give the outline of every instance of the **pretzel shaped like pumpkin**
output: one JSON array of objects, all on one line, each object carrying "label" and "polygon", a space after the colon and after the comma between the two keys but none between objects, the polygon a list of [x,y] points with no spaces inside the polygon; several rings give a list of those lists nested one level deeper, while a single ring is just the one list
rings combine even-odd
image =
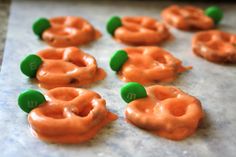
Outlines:
[{"label": "pretzel shaped like pumpkin", "polygon": [[87,141],[94,137],[97,133],[100,130],[106,125],[112,121],[117,119],[116,115],[108,111],[105,105],[105,100],[101,98],[101,96],[95,92],[83,89],[68,87],[59,87],[48,91],[47,95],[50,100],[39,103],[38,99],[34,98],[36,97],[35,92],[32,95],[32,91],[25,92],[19,96],[19,104],[22,109],[30,107],[29,104],[33,103],[39,105],[38,107],[25,110],[23,111],[29,111],[28,120],[34,134],[39,138],[43,140],[48,142],[59,143],[79,143]]},{"label": "pretzel shaped like pumpkin", "polygon": [[193,52],[197,55],[202,57],[208,60],[213,62],[224,63],[236,63],[236,35],[221,31],[217,30],[213,30],[209,31],[205,31],[201,32],[195,34],[192,41],[192,46]]},{"label": "pretzel shaped like pumpkin", "polygon": [[36,21],[33,26],[33,32],[50,45],[54,47],[62,47],[77,46],[86,44],[100,37],[101,36],[100,32],[95,29],[89,22],[81,17],[69,16],[60,16],[62,17],[57,17],[49,19],[49,20],[45,18],[41,18]]},{"label": "pretzel shaped like pumpkin", "polygon": [[184,72],[192,67],[186,67],[182,66],[182,62],[176,58],[168,52],[163,49],[159,47],[151,46],[145,46],[143,47],[130,47],[123,49],[125,50],[120,50],[114,53],[110,61],[110,65],[111,69],[117,72],[121,80],[128,82],[137,82],[143,84],[151,84],[157,82],[168,82],[172,81],[176,78],[178,74]]},{"label": "pretzel shaped like pumpkin", "polygon": [[166,23],[175,27],[179,29],[186,30],[207,30],[212,28],[222,19],[223,15],[222,11],[217,7],[211,7],[207,8],[205,12],[201,9],[197,7],[191,6],[183,6],[173,5],[163,10],[162,15],[162,17]]},{"label": "pretzel shaped like pumpkin", "polygon": [[120,18],[116,16],[111,18],[110,18],[107,24],[107,30],[110,34],[114,36],[114,38],[121,42],[131,45],[155,45],[160,43],[166,40],[170,37],[170,34],[168,30],[165,25],[152,18],[144,16],[128,17],[124,17],[120,19]]},{"label": "pretzel shaped like pumpkin", "polygon": [[178,89],[176,87],[155,85],[146,88],[146,92],[143,86],[141,90],[148,93],[140,97],[140,89],[134,88],[134,84],[129,85],[125,85],[121,91],[122,96],[125,101],[129,103],[125,111],[125,115],[127,120],[138,127],[146,130],[152,133],[169,139],[176,140],[181,140],[193,134],[197,127],[199,122],[203,116],[203,112],[200,101],[194,97],[189,95]]},{"label": "pretzel shaped like pumpkin", "polygon": [[[36,77],[37,81],[38,81],[40,86],[44,88],[50,89],[56,87],[68,86],[72,86],[77,87],[89,84],[96,81],[101,80],[105,78],[106,74],[104,70],[98,67],[96,61],[94,57],[90,55],[85,53],[81,50],[75,47],[71,47],[67,48],[50,48],[40,51],[39,51],[37,55],[29,55],[22,61],[21,65],[21,69],[24,74],[30,77]],[[36,60],[42,60],[38,65],[36,62]]]}]

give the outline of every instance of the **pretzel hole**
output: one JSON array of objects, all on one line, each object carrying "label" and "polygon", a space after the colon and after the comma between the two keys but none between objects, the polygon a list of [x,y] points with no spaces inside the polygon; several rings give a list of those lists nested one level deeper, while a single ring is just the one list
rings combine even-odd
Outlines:
[{"label": "pretzel hole", "polygon": [[164,55],[157,55],[159,56],[155,56],[154,59],[155,60],[160,63],[165,64],[167,63],[166,59]]},{"label": "pretzel hole", "polygon": [[231,47],[224,42],[218,41],[220,42],[212,42],[212,43],[208,45],[211,49],[217,50],[221,52],[223,52],[227,51],[228,47],[229,48]]},{"label": "pretzel hole", "polygon": [[207,42],[211,40],[211,38],[212,38],[210,34],[203,34],[199,36],[198,39],[199,40],[203,42]]},{"label": "pretzel hole", "polygon": [[70,60],[68,61],[76,65],[77,66],[82,67],[86,67],[87,66],[84,60],[80,59],[76,60]]},{"label": "pretzel hole", "polygon": [[59,28],[52,28],[54,29],[51,28],[50,30],[51,34],[54,34],[54,37],[60,39],[62,37],[64,37],[70,35],[71,29],[63,28],[57,27]]},{"label": "pretzel hole", "polygon": [[144,27],[150,30],[156,31],[157,29],[156,25],[145,25]]},{"label": "pretzel hole", "polygon": [[229,35],[221,35],[222,40],[226,42],[230,42],[231,40],[231,36]]},{"label": "pretzel hole", "polygon": [[162,89],[164,90],[160,89],[156,89],[154,93],[155,97],[159,100],[161,101],[167,99],[171,98],[175,98],[176,96],[176,95],[173,90],[172,92],[170,89]]},{"label": "pretzel hole", "polygon": [[79,80],[76,78],[72,78],[69,83],[70,84],[74,84],[79,83]]},{"label": "pretzel hole", "polygon": [[85,108],[82,108],[84,109],[79,112],[75,110],[71,112],[73,112],[73,113],[80,117],[86,117],[90,112],[93,108],[92,104],[88,104]]},{"label": "pretzel hole", "polygon": [[126,18],[125,21],[131,23],[140,25],[142,21],[140,19],[132,18]]},{"label": "pretzel hole", "polygon": [[63,62],[55,62],[55,64],[51,64],[50,66],[45,67],[45,71],[49,72],[47,73],[60,74],[64,74],[70,72],[74,70],[74,67],[69,66],[67,65]]},{"label": "pretzel hole", "polygon": [[138,32],[140,30],[136,27],[126,27],[125,29],[131,32]]},{"label": "pretzel hole", "polygon": [[84,28],[84,26],[89,26],[85,24],[87,23],[82,22],[84,21],[78,20],[73,23],[71,23],[69,27],[76,29],[80,29],[80,30]]},{"label": "pretzel hole", "polygon": [[183,116],[186,112],[187,108],[187,104],[182,102],[183,101],[178,101],[174,103],[175,104],[170,105],[168,109],[169,109],[170,113],[174,116],[178,117]]},{"label": "pretzel hole", "polygon": [[67,37],[64,39],[68,42],[70,42],[72,40],[68,37]]},{"label": "pretzel hole", "polygon": [[180,16],[181,15],[181,11],[177,9],[172,9],[170,13],[176,15],[176,16]]},{"label": "pretzel hole", "polygon": [[51,92],[51,96],[58,100],[66,101],[70,101],[77,97],[79,94],[76,90],[55,90],[52,94]]}]

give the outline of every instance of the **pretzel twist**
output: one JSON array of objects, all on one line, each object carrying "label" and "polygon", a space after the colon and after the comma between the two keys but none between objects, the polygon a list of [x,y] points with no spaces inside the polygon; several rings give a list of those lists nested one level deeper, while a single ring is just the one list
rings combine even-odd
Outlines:
[{"label": "pretzel twist", "polygon": [[210,31],[206,31],[200,32],[194,35],[192,42],[192,46],[193,52],[197,55],[207,59],[208,60],[213,62],[226,63],[236,63],[236,35],[216,30],[212,30]]},{"label": "pretzel twist", "polygon": [[106,75],[105,71],[97,66],[97,63],[94,57],[90,55],[85,53],[81,50],[75,47],[71,47],[67,48],[56,48],[58,49],[52,48],[46,49],[39,52],[38,51],[38,55],[43,59],[43,63],[38,70],[36,77],[42,87],[50,89],[51,88],[62,86],[74,86],[76,87],[89,84],[96,81],[104,79]]},{"label": "pretzel twist", "polygon": [[112,121],[117,119],[117,116],[107,110],[105,104],[105,100],[100,97],[97,93],[87,90],[83,89],[68,87],[59,87],[48,91],[47,95],[50,100],[44,104],[32,110],[28,116],[28,119],[33,131],[36,136],[45,141],[59,143],[79,143],[84,142],[90,139],[95,136],[98,131],[107,124]]},{"label": "pretzel twist", "polygon": [[189,30],[196,29],[205,30],[210,29],[214,27],[214,21],[209,17],[205,15],[202,9],[192,6],[183,6],[173,5],[163,10],[162,14],[162,17],[166,23],[175,27],[179,29],[185,30]]},{"label": "pretzel twist", "polygon": [[48,43],[50,45],[54,47],[61,47],[76,46],[86,44],[96,39],[102,35],[87,21],[81,17],[65,16],[67,17],[61,17],[51,18],[50,21],[51,27],[43,32],[42,39]]},{"label": "pretzel twist", "polygon": [[115,38],[119,41],[132,45],[155,45],[169,38],[170,34],[168,30],[165,26],[165,25],[160,23],[154,19],[149,17],[143,16],[138,16],[136,17],[123,17],[122,20],[122,26],[116,29],[114,35]]},{"label": "pretzel twist", "polygon": [[126,109],[125,114],[128,121],[139,127],[147,130],[151,132],[160,136],[174,140],[180,140],[192,135],[197,127],[200,120],[203,116],[203,112],[202,110],[200,101],[194,97],[189,95],[174,87],[168,86],[164,86],[157,85],[146,88],[148,96],[147,98],[138,99],[129,103]]},{"label": "pretzel twist", "polygon": [[173,56],[168,52],[161,48],[152,46],[147,46],[143,47],[131,47],[123,49],[127,52],[129,58],[123,65],[121,70],[120,70],[118,74],[123,81],[128,82],[138,82],[142,84],[151,84],[153,83],[162,81],[163,82],[168,82],[172,81],[177,77],[178,73],[180,73],[186,71],[186,70],[192,68],[190,67],[186,67],[182,66],[182,62],[178,59]]}]

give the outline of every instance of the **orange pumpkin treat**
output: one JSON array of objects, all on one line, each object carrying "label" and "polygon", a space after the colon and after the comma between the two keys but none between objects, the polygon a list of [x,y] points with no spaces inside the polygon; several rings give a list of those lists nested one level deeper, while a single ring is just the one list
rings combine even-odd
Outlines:
[{"label": "orange pumpkin treat", "polygon": [[81,50],[75,47],[71,47],[67,48],[49,48],[38,52],[37,55],[30,55],[25,58],[21,63],[20,67],[22,72],[26,75],[30,77],[35,77],[41,87],[48,89],[58,87],[62,87],[69,86],[78,87],[90,84],[96,81],[103,80],[106,76],[105,71],[97,66],[97,63],[94,57],[90,55],[85,53]]},{"label": "orange pumpkin treat", "polygon": [[212,28],[216,26],[214,25],[219,23],[223,16],[223,14],[220,8],[214,6],[212,7],[207,8],[205,11],[197,7],[191,6],[184,6],[172,5],[163,10],[162,14],[162,17],[166,23],[170,25],[179,29],[186,30],[207,30]]},{"label": "orange pumpkin treat", "polygon": [[54,47],[62,47],[77,46],[87,44],[95,40],[101,36],[101,33],[94,28],[90,23],[81,17],[69,16],[63,16],[59,17],[55,17],[50,19],[42,18],[38,19],[33,25],[33,30],[35,34],[50,45]]},{"label": "orange pumpkin treat", "polygon": [[143,47],[128,47],[123,50],[119,50],[113,54],[110,60],[110,66],[112,70],[116,71],[120,79],[126,82],[138,82],[145,85],[154,83],[159,82],[168,82],[172,81],[176,78],[178,74],[192,68],[190,67],[186,67],[182,66],[182,62],[176,58],[168,52],[163,49],[159,47],[151,46],[145,46]]},{"label": "orange pumpkin treat", "polygon": [[208,60],[213,62],[224,63],[236,63],[236,35],[225,32],[224,32],[217,30],[209,30],[211,31],[206,31],[200,32],[195,34],[192,41],[192,46],[193,52],[197,55],[202,57]]},{"label": "orange pumpkin treat", "polygon": [[152,18],[144,16],[125,17],[121,18],[115,16],[111,18],[110,18],[107,24],[107,31],[117,40],[123,43],[125,43],[131,45],[156,45],[166,40],[170,37],[170,33],[165,25]]},{"label": "orange pumpkin treat", "polygon": [[164,86],[156,85],[148,87],[146,89],[139,84],[135,83],[129,83],[121,88],[121,94],[122,97],[128,104],[125,111],[125,116],[128,121],[132,124],[138,127],[146,130],[153,134],[167,138],[173,140],[182,140],[193,134],[197,128],[200,121],[203,117],[203,112],[200,101],[196,98],[187,94],[180,90],[175,87],[169,86]]},{"label": "orange pumpkin treat", "polygon": [[95,136],[103,127],[112,121],[116,120],[118,117],[114,114],[108,111],[105,104],[106,103],[104,99],[102,99],[100,95],[92,91],[87,90],[78,88],[66,87],[59,87],[48,91],[47,96],[49,98],[48,102],[41,93],[33,90],[29,90],[20,94],[18,101],[20,108],[24,111],[28,113],[28,120],[34,134],[39,138],[47,142],[60,143],[78,143],[85,142],[89,140]]}]

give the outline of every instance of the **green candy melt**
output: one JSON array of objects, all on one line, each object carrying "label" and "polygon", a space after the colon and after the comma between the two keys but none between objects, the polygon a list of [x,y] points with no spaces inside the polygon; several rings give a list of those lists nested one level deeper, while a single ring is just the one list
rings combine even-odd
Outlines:
[{"label": "green candy melt", "polygon": [[33,24],[32,28],[34,33],[40,38],[41,38],[43,32],[47,29],[51,27],[50,21],[48,19],[44,18],[40,18],[36,20]]},{"label": "green candy melt", "polygon": [[206,15],[213,19],[215,24],[218,24],[221,20],[223,17],[223,12],[219,7],[215,6],[210,6],[212,7],[208,7],[205,11],[205,15]]},{"label": "green candy melt", "polygon": [[147,94],[145,89],[141,84],[134,82],[130,82],[126,84],[127,85],[122,86],[121,91],[120,91],[122,99],[126,102],[128,103],[134,100],[142,98],[147,97]]},{"label": "green candy melt", "polygon": [[110,64],[110,68],[114,71],[119,71],[122,66],[128,59],[128,55],[126,51],[122,50],[119,50],[115,52],[112,56],[109,63]]},{"label": "green candy melt", "polygon": [[22,61],[20,65],[20,70],[21,68],[22,73],[29,77],[31,77],[31,78],[36,76],[37,71],[39,67],[42,63],[43,62],[41,58],[39,56],[32,54],[30,55],[29,55]]},{"label": "green candy melt", "polygon": [[18,98],[18,104],[21,109],[25,112],[29,113],[31,110],[35,108],[41,104],[42,104],[47,101],[46,100],[44,96],[44,95],[39,92],[35,90],[30,90],[26,91],[20,94]]},{"label": "green candy melt", "polygon": [[110,18],[107,23],[106,28],[109,34],[111,34],[113,36],[115,31],[118,27],[122,26],[122,23],[120,17],[116,16],[114,16]]}]

